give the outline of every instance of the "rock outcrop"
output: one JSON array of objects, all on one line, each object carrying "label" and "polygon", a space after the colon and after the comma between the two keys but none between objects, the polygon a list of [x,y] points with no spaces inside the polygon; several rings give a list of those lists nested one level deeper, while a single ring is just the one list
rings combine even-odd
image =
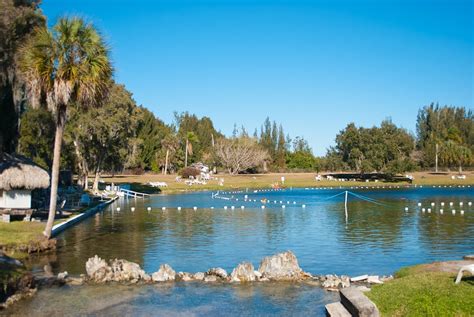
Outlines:
[{"label": "rock outcrop", "polygon": [[151,279],[155,282],[161,282],[174,281],[176,277],[176,273],[172,268],[172,267],[167,264],[162,264],[157,272],[153,273]]},{"label": "rock outcrop", "polygon": [[111,261],[110,266],[107,262],[96,255],[92,258],[88,259],[86,263],[86,270],[89,280],[98,283],[104,283],[113,281],[116,282],[123,282],[136,283],[140,281],[150,281],[150,276],[144,272],[137,263],[126,261],[127,260],[117,259]]},{"label": "rock outcrop", "polygon": [[[227,272],[222,268],[218,267],[219,268],[212,268],[207,271],[205,275],[207,276],[204,278],[214,276],[218,279],[223,280],[227,280],[228,276]],[[210,279],[212,279],[211,277]]]},{"label": "rock outcrop", "polygon": [[261,275],[258,271],[258,277],[255,273],[254,267],[251,263],[245,262],[243,262],[238,265],[232,272],[230,276],[230,281],[233,282],[251,282],[257,280],[257,278],[262,276]]},{"label": "rock outcrop", "polygon": [[277,254],[272,256],[266,257],[261,261],[258,271],[262,274],[262,278],[267,278],[270,280],[302,280],[312,277],[309,273],[304,272],[299,266],[296,256],[290,251],[285,252]]}]

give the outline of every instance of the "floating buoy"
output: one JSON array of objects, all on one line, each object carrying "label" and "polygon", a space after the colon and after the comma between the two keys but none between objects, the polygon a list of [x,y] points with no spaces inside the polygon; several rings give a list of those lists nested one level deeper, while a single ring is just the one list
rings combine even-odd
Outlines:
[{"label": "floating buoy", "polygon": [[263,205],[262,204],[261,209],[265,209],[265,206]]},{"label": "floating buoy", "polygon": [[422,212],[425,212],[425,208],[422,208]]},{"label": "floating buoy", "polygon": [[303,203],[302,208],[306,208],[306,205],[304,204]]},{"label": "floating buoy", "polygon": [[197,208],[195,205],[193,208],[196,212]]},{"label": "floating buoy", "polygon": [[210,209],[213,210],[214,208],[212,205]]},{"label": "floating buoy", "polygon": [[443,206],[446,204],[443,202],[441,202],[440,205]]},{"label": "floating buoy", "polygon": [[121,210],[120,207],[117,207],[116,210],[119,211]]},{"label": "floating buoy", "polygon": [[282,205],[282,209],[285,209],[287,207],[284,205]]},{"label": "floating buoy", "polygon": [[456,214],[456,210],[454,208],[452,211],[453,216],[454,215]]},{"label": "floating buoy", "polygon": [[420,207],[423,205],[419,202],[417,205]]},{"label": "floating buoy", "polygon": [[439,213],[440,211],[440,214],[443,214],[444,210],[443,212],[443,209],[440,209]]},{"label": "floating buoy", "polygon": [[433,202],[431,202],[431,206],[435,206],[435,203]]},{"label": "floating buoy", "polygon": [[468,202],[468,206],[472,206],[472,202]]},{"label": "floating buoy", "polygon": [[241,209],[245,209],[245,206],[241,206]]},{"label": "floating buoy", "polygon": [[463,206],[463,202],[459,202],[459,206]]},{"label": "floating buoy", "polygon": [[410,209],[407,207],[405,207],[405,211],[408,211]]},{"label": "floating buoy", "polygon": [[235,208],[235,206],[231,206],[231,209],[234,210]]},{"label": "floating buoy", "polygon": [[162,210],[165,211],[166,209],[166,207],[162,207]]},{"label": "floating buoy", "polygon": [[463,215],[464,215],[464,210],[460,210],[460,214]]},{"label": "floating buoy", "polygon": [[431,213],[431,208],[429,208],[427,209],[428,213]]},{"label": "floating buoy", "polygon": [[151,207],[147,207],[147,211],[151,211]]},{"label": "floating buoy", "polygon": [[453,206],[453,202],[450,202],[449,205],[452,206]]},{"label": "floating buoy", "polygon": [[293,204],[296,204],[296,201],[293,201]]},{"label": "floating buoy", "polygon": [[134,212],[135,211],[135,207],[131,207],[131,211]]},{"label": "floating buoy", "polygon": [[182,207],[177,207],[177,210],[180,211],[181,211]]}]

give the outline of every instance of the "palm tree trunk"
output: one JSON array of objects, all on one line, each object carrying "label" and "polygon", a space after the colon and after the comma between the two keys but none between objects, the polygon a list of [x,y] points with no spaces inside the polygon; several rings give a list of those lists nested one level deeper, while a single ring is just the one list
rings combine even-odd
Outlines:
[{"label": "palm tree trunk", "polygon": [[168,165],[169,153],[169,149],[167,149],[166,154],[165,163],[164,174],[167,175]]},{"label": "palm tree trunk", "polygon": [[43,233],[45,237],[49,239],[51,237],[53,224],[54,224],[55,217],[57,204],[57,196],[59,177],[60,164],[61,154],[61,150],[62,142],[66,120],[66,110],[65,106],[58,108],[57,120],[56,127],[54,148],[53,161],[51,183],[51,190],[49,211],[47,223],[45,229]]}]

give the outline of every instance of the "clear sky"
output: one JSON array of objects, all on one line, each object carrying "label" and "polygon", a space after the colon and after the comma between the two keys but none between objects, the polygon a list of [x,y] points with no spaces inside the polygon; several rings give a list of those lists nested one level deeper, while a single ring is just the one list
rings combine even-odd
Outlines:
[{"label": "clear sky", "polygon": [[81,0],[44,0],[41,6],[51,25],[63,15],[79,15],[93,22],[105,36],[112,50],[116,81],[125,84],[139,104],[146,106],[167,123],[173,122],[173,111],[186,111],[213,118],[216,128],[230,135],[234,124],[243,125],[251,132],[262,124],[267,116],[280,123],[291,136],[305,136],[316,154],[324,154],[327,147],[333,144],[335,135],[350,122],[369,127],[388,117],[398,124],[414,132],[417,110],[431,101],[473,109],[474,73],[474,9],[472,0],[328,1],[224,1]]}]

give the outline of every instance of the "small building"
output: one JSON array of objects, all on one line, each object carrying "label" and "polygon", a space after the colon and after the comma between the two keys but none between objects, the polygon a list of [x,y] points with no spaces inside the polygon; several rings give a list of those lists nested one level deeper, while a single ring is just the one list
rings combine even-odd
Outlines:
[{"label": "small building", "polygon": [[50,177],[47,171],[37,165],[28,158],[18,155],[3,154],[0,164],[0,213],[21,214],[24,210],[27,215],[26,211],[31,210],[31,192],[35,189],[48,188],[50,184]]}]

